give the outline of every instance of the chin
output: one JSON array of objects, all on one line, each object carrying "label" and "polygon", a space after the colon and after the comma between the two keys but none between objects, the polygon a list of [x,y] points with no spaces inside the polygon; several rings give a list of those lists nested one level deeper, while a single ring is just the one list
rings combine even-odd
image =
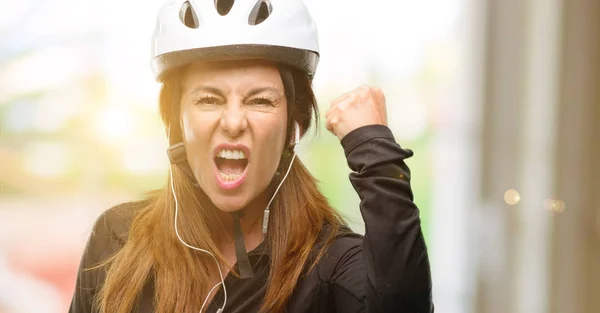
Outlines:
[{"label": "chin", "polygon": [[216,199],[212,199],[214,205],[221,211],[230,213],[233,212],[238,211],[242,209],[247,206],[250,201],[241,197],[222,195],[216,197]]}]

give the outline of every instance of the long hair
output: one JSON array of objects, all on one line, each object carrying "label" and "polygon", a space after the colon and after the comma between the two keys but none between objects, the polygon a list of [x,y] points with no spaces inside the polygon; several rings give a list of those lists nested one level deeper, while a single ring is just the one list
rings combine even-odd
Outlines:
[{"label": "long hair", "polygon": [[[130,227],[128,241],[119,251],[102,265],[106,272],[106,278],[96,298],[96,304],[100,312],[129,313],[134,309],[144,288],[149,281],[154,283],[154,304],[157,313],[198,311],[211,286],[209,280],[218,277],[218,269],[211,256],[185,247],[177,239],[174,228],[175,202],[169,186],[149,194],[147,204],[136,215]],[[271,214],[266,242],[271,254],[266,292],[261,307],[261,312],[283,312],[301,274],[315,265],[344,223],[340,215],[328,204],[327,200],[319,190],[315,179],[297,157],[289,175],[282,185],[271,206]],[[178,199],[180,212],[178,222],[180,234],[190,244],[213,252],[220,262],[224,264],[224,256],[218,251],[216,234],[222,226],[216,209],[204,193],[193,185],[192,181],[176,167],[172,166],[172,183]],[[297,71],[291,70],[294,83],[295,103],[288,103],[288,139],[291,135],[289,122],[292,118],[298,121],[303,131],[308,130],[313,117],[318,124],[317,104],[308,77]],[[161,116],[168,130],[173,111],[177,112],[181,93],[178,75],[168,76],[163,83],[159,100]],[[324,238],[325,244],[316,252],[315,245]],[[326,223],[331,227],[323,228]]]}]

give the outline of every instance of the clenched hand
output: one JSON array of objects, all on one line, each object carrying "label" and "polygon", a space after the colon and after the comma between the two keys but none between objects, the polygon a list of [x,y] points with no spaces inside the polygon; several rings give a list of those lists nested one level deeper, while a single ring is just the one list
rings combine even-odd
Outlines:
[{"label": "clenched hand", "polygon": [[341,140],[347,134],[353,130],[363,126],[376,124],[387,125],[387,117],[385,99],[383,92],[378,88],[364,85],[346,93],[333,101],[326,115],[326,128]]}]

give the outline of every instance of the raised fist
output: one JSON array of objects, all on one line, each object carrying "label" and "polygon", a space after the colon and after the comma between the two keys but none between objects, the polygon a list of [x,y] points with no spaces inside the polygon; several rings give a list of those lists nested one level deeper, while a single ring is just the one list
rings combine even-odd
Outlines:
[{"label": "raised fist", "polygon": [[341,140],[347,134],[353,130],[363,126],[376,124],[387,125],[387,117],[385,99],[383,92],[378,88],[364,85],[344,94],[332,102],[330,108],[326,114],[326,128]]}]

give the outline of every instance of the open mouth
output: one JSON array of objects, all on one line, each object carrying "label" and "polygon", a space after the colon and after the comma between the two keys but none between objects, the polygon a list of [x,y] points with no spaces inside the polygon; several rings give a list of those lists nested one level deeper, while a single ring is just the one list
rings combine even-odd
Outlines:
[{"label": "open mouth", "polygon": [[246,154],[243,150],[237,150],[221,149],[217,155],[214,159],[217,170],[217,175],[220,182],[227,184],[231,184],[235,183],[239,181],[243,178],[245,170],[248,164],[248,160]]}]

